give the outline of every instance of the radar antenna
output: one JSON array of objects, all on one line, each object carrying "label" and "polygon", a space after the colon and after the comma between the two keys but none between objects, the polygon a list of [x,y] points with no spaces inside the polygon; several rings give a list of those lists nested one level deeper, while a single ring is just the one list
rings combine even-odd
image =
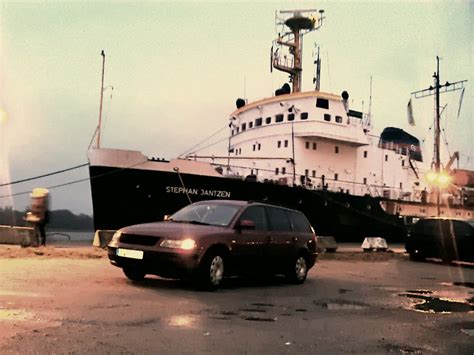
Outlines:
[{"label": "radar antenna", "polygon": [[[281,25],[281,31],[274,43],[271,55],[272,68],[285,72],[290,74],[290,81],[293,87],[292,90],[293,93],[301,91],[302,75],[302,36],[308,33],[319,29],[323,25],[324,15],[324,10],[310,9],[312,10],[285,10],[279,12],[280,17],[276,16],[275,20],[276,26]],[[291,30],[285,32],[285,26]]]}]

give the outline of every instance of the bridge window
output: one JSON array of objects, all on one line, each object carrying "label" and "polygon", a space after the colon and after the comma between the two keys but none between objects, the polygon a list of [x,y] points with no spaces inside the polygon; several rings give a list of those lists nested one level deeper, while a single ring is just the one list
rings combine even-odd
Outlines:
[{"label": "bridge window", "polygon": [[338,154],[339,154],[339,147],[337,146],[335,146],[335,153]]},{"label": "bridge window", "polygon": [[401,163],[403,164],[401,164],[403,168],[405,166],[405,162],[403,159]]},{"label": "bridge window", "polygon": [[315,142],[313,142],[312,146],[313,150],[316,150],[317,148],[317,143]]},{"label": "bridge window", "polygon": [[367,178],[364,177],[363,180],[363,184],[365,184],[366,186],[367,182]]},{"label": "bridge window", "polygon": [[275,169],[275,175],[278,175],[279,173],[279,169],[277,166]]},{"label": "bridge window", "polygon": [[317,98],[316,103],[316,107],[325,109],[329,109],[329,100],[321,98]]},{"label": "bridge window", "polygon": [[295,117],[295,114],[293,113],[288,114],[288,118],[287,116],[288,121],[294,121]]},{"label": "bridge window", "polygon": [[254,143],[253,145],[253,151],[257,150],[256,149],[256,145]]},{"label": "bridge window", "polygon": [[265,121],[267,123],[265,124],[270,124],[271,122],[272,117],[267,117]]},{"label": "bridge window", "polygon": [[330,120],[331,122],[331,115],[329,114],[324,114],[324,120],[329,122]]},{"label": "bridge window", "polygon": [[307,141],[305,143],[305,148],[308,149],[310,148],[310,143],[311,142]]},{"label": "bridge window", "polygon": [[261,150],[261,143],[258,143],[258,150]]},{"label": "bridge window", "polygon": [[262,118],[257,118],[255,121],[255,126],[257,127],[262,125]]},{"label": "bridge window", "polygon": [[309,175],[309,170],[307,169],[305,169],[305,176],[308,177]]},{"label": "bridge window", "polygon": [[306,112],[302,112],[300,116],[300,119],[303,120],[304,120],[308,119],[308,113]]},{"label": "bridge window", "polygon": [[250,130],[253,126],[253,122],[249,122],[249,128]]},{"label": "bridge window", "polygon": [[314,170],[312,170],[312,177],[315,178],[316,176],[316,171]]},{"label": "bridge window", "polygon": [[288,140],[285,140],[284,142],[284,146],[285,148],[288,147]]},{"label": "bridge window", "polygon": [[239,127],[236,127],[236,131],[235,129],[237,135],[238,132],[239,134]]},{"label": "bridge window", "polygon": [[243,123],[241,127],[242,131],[245,131],[246,129],[246,123]]},{"label": "bridge window", "polygon": [[277,144],[277,148],[281,148],[281,141],[278,141]]},{"label": "bridge window", "polygon": [[282,167],[281,172],[283,175],[286,174],[286,167]]},{"label": "bridge window", "polygon": [[334,176],[334,180],[337,181],[338,180],[338,176],[337,172]]},{"label": "bridge window", "polygon": [[363,152],[363,157],[366,158],[367,158],[368,154],[368,152],[366,151]]},{"label": "bridge window", "polygon": [[388,159],[388,155],[385,155],[385,160],[387,163]]},{"label": "bridge window", "polygon": [[338,123],[342,123],[342,117],[340,116],[335,116],[335,121]]},{"label": "bridge window", "polygon": [[275,122],[283,122],[284,118],[284,115],[283,114],[279,114],[275,116]]}]

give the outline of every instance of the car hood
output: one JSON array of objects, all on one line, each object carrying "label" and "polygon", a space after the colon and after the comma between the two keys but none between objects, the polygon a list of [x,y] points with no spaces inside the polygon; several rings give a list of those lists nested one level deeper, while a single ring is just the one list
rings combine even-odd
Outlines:
[{"label": "car hood", "polygon": [[121,233],[144,235],[160,237],[174,238],[178,239],[187,236],[200,237],[198,236],[222,232],[227,229],[227,227],[192,224],[188,223],[166,222],[156,222],[152,223],[140,224],[130,226],[120,229]]}]

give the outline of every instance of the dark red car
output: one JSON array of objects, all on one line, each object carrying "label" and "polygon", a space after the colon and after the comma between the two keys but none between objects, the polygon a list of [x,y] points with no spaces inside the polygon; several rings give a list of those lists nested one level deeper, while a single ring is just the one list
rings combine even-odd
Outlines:
[{"label": "dark red car", "polygon": [[117,230],[108,246],[108,254],[111,264],[122,268],[126,276],[133,280],[142,280],[147,273],[172,278],[191,278],[198,281],[200,286],[207,288],[217,288],[225,276],[248,274],[285,274],[293,283],[303,283],[307,276],[308,270],[316,263],[316,237],[306,217],[299,211],[257,202],[212,200],[194,203],[173,214],[167,221],[130,226]]}]

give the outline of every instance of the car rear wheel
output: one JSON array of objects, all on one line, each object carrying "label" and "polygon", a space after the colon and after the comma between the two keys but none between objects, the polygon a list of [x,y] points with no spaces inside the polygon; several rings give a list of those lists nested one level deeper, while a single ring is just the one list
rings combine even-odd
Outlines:
[{"label": "car rear wheel", "polygon": [[123,270],[124,273],[127,277],[128,278],[133,281],[141,281],[145,278],[146,274],[141,268],[137,267],[132,267],[128,266],[130,267],[124,267]]},{"label": "car rear wheel", "polygon": [[222,252],[216,251],[211,251],[206,255],[202,261],[198,271],[197,286],[203,289],[214,290],[220,286],[224,277],[225,267],[225,258]]},{"label": "car rear wheel", "polygon": [[292,283],[297,284],[301,284],[305,282],[307,276],[308,270],[307,264],[308,265],[307,259],[303,254],[299,254],[293,261],[288,271],[287,276],[288,280]]}]

